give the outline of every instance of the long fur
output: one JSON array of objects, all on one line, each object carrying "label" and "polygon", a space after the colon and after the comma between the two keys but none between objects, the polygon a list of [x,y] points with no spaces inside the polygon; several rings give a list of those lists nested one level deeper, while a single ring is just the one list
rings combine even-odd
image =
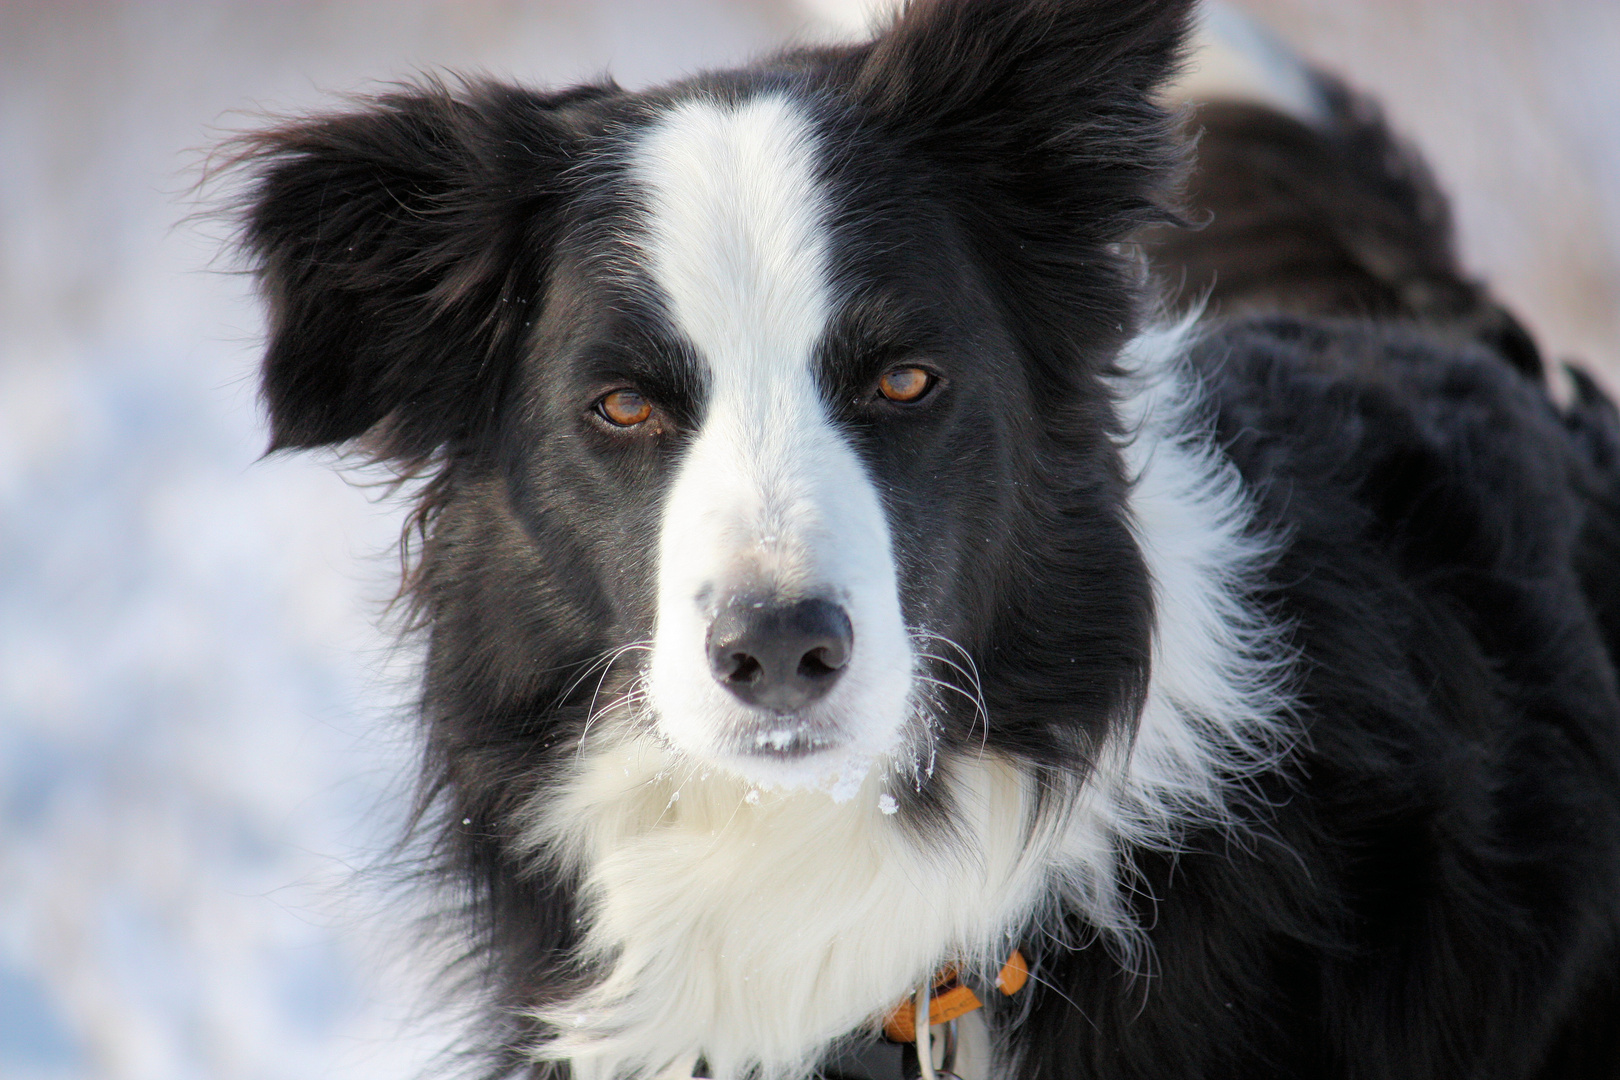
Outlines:
[{"label": "long fur", "polygon": [[[1620,419],[1589,379],[1568,411],[1544,394],[1533,344],[1454,264],[1442,201],[1418,161],[1338,84],[1300,68],[1313,107],[1292,117],[1255,103],[1210,107],[1189,207],[1215,224],[1187,234],[1175,190],[1188,145],[1164,99],[1192,11],[1186,0],[917,0],[868,44],[797,51],[635,95],[607,82],[544,95],[490,82],[425,83],[246,137],[243,236],[271,312],[263,380],[276,449],[353,443],[428,480],[416,516],[424,543],[408,586],[427,639],[420,839],[449,896],[484,1019],[470,1036],[493,1076],[799,1078],[866,1074],[884,1014],[946,964],[986,1001],[966,1078],[1610,1076],[1620,1069],[1620,541]],[[848,654],[788,713],[757,707],[713,666],[715,628],[809,605],[846,621]],[[1210,310],[1159,324],[1138,243],[1165,277],[1208,272]],[[1007,999],[989,984],[1014,946],[1032,962],[1031,986]],[[887,377],[921,369],[927,391],[897,402]],[[629,424],[604,405],[623,392],[649,407]],[[1296,276],[1288,255],[1304,250],[1322,273]]]}]

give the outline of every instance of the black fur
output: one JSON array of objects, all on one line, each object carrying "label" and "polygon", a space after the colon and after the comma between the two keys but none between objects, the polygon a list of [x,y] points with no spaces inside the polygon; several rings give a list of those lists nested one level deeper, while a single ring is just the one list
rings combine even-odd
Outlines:
[{"label": "black fur", "polygon": [[1540,377],[1543,369],[1536,345],[1516,319],[1475,283],[1459,275],[1448,205],[1423,160],[1391,135],[1376,105],[1324,73],[1309,74],[1324,118],[1312,124],[1256,104],[1218,100],[1199,107],[1186,125],[1201,144],[1186,196],[1191,216],[1204,224],[1198,231],[1153,228],[1138,237],[1149,246],[1156,271],[1171,291],[1205,302],[1211,312],[1229,316],[1263,311],[1423,322],[1429,333],[1488,344],[1529,376]]},{"label": "black fur", "polygon": [[[277,450],[352,442],[430,478],[418,519],[425,542],[409,585],[428,639],[422,826],[443,879],[462,890],[492,1075],[524,1069],[523,1048],[546,1033],[518,1011],[563,997],[592,973],[574,969],[576,883],[515,850],[516,814],[536,783],[573,753],[594,694],[622,692],[636,656],[603,672],[596,659],[650,633],[658,497],[704,407],[701,372],[649,309],[619,227],[638,212],[623,190],[624,147],[661,107],[694,94],[734,100],[772,89],[806,102],[831,153],[824,178],[837,204],[835,273],[854,299],[821,347],[826,400],[842,402],[893,354],[925,347],[949,373],[954,394],[923,417],[894,420],[850,407],[836,416],[882,484],[910,621],[925,613],[972,654],[992,720],[986,732],[964,694],[945,717],[944,752],[987,745],[1046,772],[1055,798],[1069,797],[1110,726],[1132,722],[1147,678],[1152,613],[1147,574],[1123,517],[1127,487],[1107,374],[1145,304],[1122,240],[1176,217],[1171,197],[1180,144],[1151,93],[1173,69],[1190,5],[1184,0],[941,0],[911,5],[874,45],[793,53],[640,96],[604,84],[544,95],[492,83],[407,86],[340,114],[292,122],[249,137],[244,239],[272,311],[263,385]],[[1458,274],[1422,177],[1367,182],[1330,134],[1254,113],[1209,115],[1201,187],[1218,216],[1210,229],[1162,243],[1169,268],[1234,271],[1216,300],[1237,309],[1293,312],[1214,328],[1196,348],[1215,436],[1252,488],[1265,526],[1288,538],[1260,600],[1292,628],[1301,666],[1297,750],[1244,796],[1252,843],[1194,829],[1177,857],[1134,851],[1154,973],[1135,979],[1105,950],[1040,944],[1094,938],[1082,924],[1029,931],[1044,981],[999,1017],[1025,1077],[1620,1077],[1620,419],[1589,379],[1565,412],[1532,380],[1534,348],[1453,327],[1484,295]],[[1355,243],[1338,244],[1311,281],[1227,227],[1228,197],[1257,138],[1291,176],[1332,178],[1273,203],[1268,221],[1317,251],[1345,216],[1389,223],[1378,236],[1449,300],[1426,307]],[[580,432],[577,402],[590,384],[631,373],[672,417],[668,437],[631,448]],[[904,810],[920,824],[944,812],[927,788]],[[1352,133],[1394,154],[1381,126]]]}]

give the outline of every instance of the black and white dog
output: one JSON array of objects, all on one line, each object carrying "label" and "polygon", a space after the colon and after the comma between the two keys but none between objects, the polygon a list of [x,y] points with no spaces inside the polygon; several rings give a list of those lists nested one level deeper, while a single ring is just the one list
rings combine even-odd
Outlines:
[{"label": "black and white dog", "polygon": [[[421,829],[465,916],[466,966],[486,999],[489,1072],[604,1080],[882,1075],[881,1025],[943,970],[981,1000],[956,1072],[987,1078],[1616,1077],[1620,1064],[1620,419],[1587,379],[1568,409],[1548,398],[1529,339],[1456,270],[1429,181],[1352,98],[1319,79],[1306,117],[1249,106],[1211,114],[1189,212],[1174,193],[1186,141],[1158,91],[1179,61],[1191,0],[916,0],[870,44],[802,50],[642,94],[601,83],[545,94],[491,82],[425,83],[248,137],[243,237],[271,310],[264,385],[277,450],[351,443],[421,479],[420,549],[407,584],[428,643]],[[1162,277],[1195,281],[1225,318],[1155,320],[1145,249]],[[1032,976],[1016,994],[992,986],[1021,960]]]}]

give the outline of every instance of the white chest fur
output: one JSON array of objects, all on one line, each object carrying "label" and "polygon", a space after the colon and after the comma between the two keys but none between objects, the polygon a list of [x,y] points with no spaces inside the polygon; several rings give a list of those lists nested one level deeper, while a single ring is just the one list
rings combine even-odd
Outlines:
[{"label": "white chest fur", "polygon": [[701,1053],[716,1077],[730,1077],[757,1063],[766,1075],[803,1075],[827,1042],[871,1024],[947,959],[999,968],[1008,940],[1040,897],[1047,870],[1030,846],[1028,781],[1018,770],[993,756],[957,763],[939,777],[957,804],[955,836],[919,838],[881,808],[882,780],[876,773],[856,797],[839,804],[820,792],[762,792],[726,775],[691,776],[649,743],[637,741],[588,757],[565,792],[537,805],[530,838],[574,861],[583,874],[589,922],[587,955],[610,973],[591,992],[544,1015],[562,1034],[542,1055],[570,1059],[578,1076],[593,1079],[678,1068]]}]

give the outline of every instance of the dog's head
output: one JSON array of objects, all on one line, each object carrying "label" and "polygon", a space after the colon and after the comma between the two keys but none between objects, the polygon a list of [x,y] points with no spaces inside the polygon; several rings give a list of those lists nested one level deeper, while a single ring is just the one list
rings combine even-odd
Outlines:
[{"label": "dog's head", "polygon": [[264,383],[277,449],[349,443],[428,471],[428,539],[415,589],[432,632],[427,702],[445,762],[461,749],[512,763],[578,740],[590,718],[763,783],[805,786],[864,775],[874,761],[913,763],[940,742],[988,743],[1051,764],[1088,751],[1108,723],[1130,715],[1145,676],[1152,617],[1147,579],[1128,527],[1108,367],[1135,327],[1133,272],[1117,246],[1136,227],[1160,219],[1173,142],[1151,92],[1172,67],[1190,4],[1184,0],[944,0],[911,4],[872,44],[799,52],[640,95],[603,83],[546,95],[485,82],[400,88],[348,112],[292,122],[252,137],[244,235],[272,311]]}]

